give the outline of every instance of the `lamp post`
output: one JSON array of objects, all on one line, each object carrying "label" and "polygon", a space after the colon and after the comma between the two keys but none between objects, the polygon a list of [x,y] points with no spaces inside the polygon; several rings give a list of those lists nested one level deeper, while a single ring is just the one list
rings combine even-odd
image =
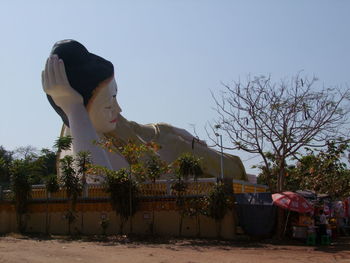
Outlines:
[{"label": "lamp post", "polygon": [[[214,134],[218,137],[220,137],[220,144],[221,152],[220,165],[221,171],[220,178],[222,182],[224,178],[223,161],[223,150],[222,135],[218,133],[216,133]],[[220,128],[222,127],[219,125],[215,125],[215,129],[217,129],[218,130]]]}]

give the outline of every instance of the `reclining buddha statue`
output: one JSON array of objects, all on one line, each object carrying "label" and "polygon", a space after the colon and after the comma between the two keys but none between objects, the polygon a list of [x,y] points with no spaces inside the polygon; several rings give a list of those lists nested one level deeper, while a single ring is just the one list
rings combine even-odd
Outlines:
[{"label": "reclining buddha statue", "polygon": [[[73,136],[72,149],[61,153],[61,157],[67,154],[75,154],[81,151],[89,151],[94,164],[100,165],[110,169],[117,170],[124,167],[128,167],[128,164],[122,155],[117,152],[112,153],[93,143],[109,136],[126,142],[130,140],[140,143],[155,142],[160,146],[159,155],[161,159],[169,163],[173,161],[183,153],[192,152],[196,156],[202,158],[202,167],[205,177],[216,177],[220,175],[220,163],[221,153],[207,146],[204,141],[197,140],[193,146],[194,137],[184,129],[174,127],[166,123],[148,124],[144,125],[128,120],[121,115],[121,109],[116,99],[118,90],[114,74],[113,64],[101,57],[91,53],[80,43],[74,40],[63,40],[54,44],[53,48],[42,73],[42,82],[43,88],[51,105],[63,120],[61,136],[68,135]],[[228,154],[223,155],[224,178],[247,180],[244,167],[239,157]],[[96,180],[91,176],[86,181],[92,182]]]}]

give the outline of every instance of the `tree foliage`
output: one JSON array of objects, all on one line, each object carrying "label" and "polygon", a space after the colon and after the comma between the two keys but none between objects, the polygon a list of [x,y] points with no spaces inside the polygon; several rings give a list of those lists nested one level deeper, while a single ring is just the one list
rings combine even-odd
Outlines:
[{"label": "tree foliage", "polygon": [[10,182],[10,169],[13,159],[13,154],[11,151],[7,151],[3,146],[0,146],[0,184],[7,186]]},{"label": "tree foliage", "polygon": [[[191,175],[196,182],[198,177],[202,175],[203,173],[200,162],[200,158],[195,157],[192,153],[182,153],[173,163],[173,168],[175,173],[175,177],[176,181],[172,185],[172,191],[176,198],[176,204],[178,208],[180,217],[179,226],[179,236],[181,236],[182,232],[183,217],[187,214],[195,215],[197,219],[197,223],[199,224],[199,204],[198,200],[188,199],[188,204],[186,204],[186,199],[185,195],[188,187],[188,180]],[[197,225],[198,229],[198,234],[199,236],[200,227],[201,226]]]},{"label": "tree foliage", "polygon": [[28,169],[28,162],[25,160],[15,160],[12,164],[10,168],[11,180],[11,188],[15,204],[17,219],[17,223],[18,229],[21,233],[25,231],[26,223],[23,216],[27,211],[29,201],[31,197],[31,185],[27,171]]},{"label": "tree foliage", "polygon": [[342,143],[338,144],[332,141],[327,143],[327,148],[316,152],[316,151],[309,149],[306,155],[299,159],[295,168],[291,170],[288,176],[298,183],[300,189],[306,189],[315,191],[317,193],[327,194],[334,199],[350,196],[350,172],[344,160],[344,156],[349,149],[349,145],[346,143]]},{"label": "tree foliage", "polygon": [[219,182],[218,183],[214,185],[214,186],[209,193],[204,199],[206,215],[212,218],[217,221],[219,221],[223,219],[227,212],[229,207],[229,199],[225,191],[225,187],[223,183]]},{"label": "tree foliage", "polygon": [[104,187],[106,192],[110,194],[110,198],[111,204],[117,215],[119,215],[121,219],[120,232],[123,232],[123,227],[124,223],[128,218],[136,213],[139,199],[138,200],[139,190],[136,181],[132,179],[129,175],[129,170],[123,168],[117,171],[107,169],[107,168],[95,165],[94,165],[89,169],[89,173],[93,174],[102,175],[105,177]]},{"label": "tree foliage", "polygon": [[65,150],[69,150],[71,147],[73,141],[73,137],[69,135],[65,136],[62,136],[57,139],[54,144],[54,148],[56,148],[58,152],[64,151]]},{"label": "tree foliage", "polygon": [[68,201],[70,205],[68,210],[66,214],[66,218],[68,222],[68,233],[71,234],[71,225],[76,219],[75,211],[76,209],[76,205],[78,198],[81,194],[82,190],[82,186],[78,174],[74,168],[74,163],[75,161],[73,157],[67,154],[64,158],[60,159],[60,163],[62,171],[61,178],[60,177],[63,187],[65,188]]},{"label": "tree foliage", "polygon": [[59,191],[59,185],[57,175],[53,174],[52,174],[48,176],[45,181],[46,195],[46,208],[45,227],[45,231],[48,236],[50,233],[50,222],[49,203],[49,198],[50,194],[54,193]]},{"label": "tree foliage", "polygon": [[220,127],[230,140],[233,146],[228,148],[241,150],[261,156],[267,174],[271,174],[271,167],[267,155],[274,155],[278,171],[277,184],[277,191],[283,190],[285,185],[286,165],[287,161],[301,151],[307,146],[312,147],[318,147],[325,146],[325,142],[332,139],[337,140],[340,135],[344,135],[342,129],[347,121],[349,110],[347,103],[350,96],[349,89],[321,88],[315,87],[316,82],[315,78],[310,79],[297,75],[290,82],[284,81],[275,84],[270,77],[262,76],[248,79],[246,83],[238,82],[231,86],[225,85],[220,97],[213,96],[216,106],[218,117],[213,127]]},{"label": "tree foliage", "polygon": [[51,175],[56,173],[56,153],[48,149],[44,148],[36,155],[32,155],[31,158],[27,159],[30,164],[30,168],[28,171],[32,184],[41,184],[45,183],[47,178]]},{"label": "tree foliage", "polygon": [[205,215],[215,220],[217,224],[217,236],[220,237],[221,235],[221,222],[222,220],[225,216],[229,209],[230,205],[230,199],[228,195],[227,194],[226,189],[224,183],[220,182],[217,182],[208,194],[207,196],[203,197],[202,206],[203,204],[203,210],[202,210]]},{"label": "tree foliage", "polygon": [[82,187],[78,176],[74,168],[74,159],[71,155],[66,155],[65,157],[60,160],[62,171],[61,179],[62,183],[66,190],[67,198],[73,202],[73,208],[77,201],[78,196],[81,194]]},{"label": "tree foliage", "polygon": [[125,158],[129,165],[129,175],[133,177],[137,182],[143,182],[149,180],[153,182],[157,179],[163,174],[168,173],[169,169],[168,165],[165,161],[161,160],[157,152],[160,148],[159,145],[153,142],[149,142],[145,144],[138,144],[131,140],[125,143],[115,138],[109,138],[104,140],[100,140],[97,144],[110,152],[113,152],[121,155]]},{"label": "tree foliage", "polygon": [[[136,182],[133,180],[130,181],[128,170],[124,169],[120,169],[119,171],[107,173],[105,186],[107,192],[111,194],[112,205],[119,215],[123,217],[126,221],[131,214],[132,216],[136,211],[138,200],[138,188]],[[129,197],[129,188],[131,184],[132,202],[132,207],[131,205],[132,210],[130,212]]]},{"label": "tree foliage", "polygon": [[191,175],[195,181],[196,180],[203,174],[203,171],[201,167],[201,159],[194,156],[193,154],[189,153],[185,153],[181,155],[175,160],[175,166],[176,168],[175,172],[177,175],[181,175],[184,179],[188,179]]},{"label": "tree foliage", "polygon": [[168,164],[164,161],[160,159],[159,155],[155,154],[153,154],[146,160],[145,164],[146,174],[146,178],[150,180],[151,182],[155,183],[155,181],[161,177],[161,175],[165,174],[167,173],[169,169]]},{"label": "tree foliage", "polygon": [[56,156],[55,152],[45,148],[41,149],[41,151],[37,151],[33,146],[19,147],[14,151],[7,151],[4,147],[0,146],[0,184],[7,186],[10,184],[10,168],[14,161],[15,160],[23,160],[26,164],[27,174],[31,183],[34,184],[40,184],[45,183],[47,177],[52,174],[56,174]]},{"label": "tree foliage", "polygon": [[54,193],[59,191],[59,185],[57,175],[53,174],[52,174],[48,176],[45,182],[45,187],[48,193]]},{"label": "tree foliage", "polygon": [[86,151],[80,151],[82,152],[78,152],[77,157],[76,155],[75,159],[77,170],[77,174],[81,179],[83,186],[86,184],[86,178],[87,172],[89,168],[92,163],[91,155],[90,152]]}]

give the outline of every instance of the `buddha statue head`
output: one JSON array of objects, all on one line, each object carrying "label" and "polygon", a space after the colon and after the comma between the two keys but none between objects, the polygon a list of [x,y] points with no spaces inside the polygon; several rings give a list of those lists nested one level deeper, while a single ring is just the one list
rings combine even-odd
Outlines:
[{"label": "buddha statue head", "polygon": [[[51,50],[51,55],[57,55],[59,59],[63,60],[66,72],[67,78],[71,87],[81,95],[91,121],[97,132],[104,133],[108,132],[114,129],[119,115],[121,111],[116,99],[117,87],[114,77],[114,68],[112,63],[99,56],[89,52],[82,44],[74,40],[64,40],[56,42]],[[55,103],[51,96],[47,95],[49,101],[52,106],[61,117],[65,125],[69,126],[69,121],[65,112],[58,106]]]}]

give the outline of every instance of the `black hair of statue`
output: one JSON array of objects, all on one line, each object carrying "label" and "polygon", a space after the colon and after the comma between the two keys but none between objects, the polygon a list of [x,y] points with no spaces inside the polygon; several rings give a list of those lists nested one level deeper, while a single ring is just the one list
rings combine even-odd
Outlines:
[{"label": "black hair of statue", "polygon": [[[56,54],[59,58],[63,60],[68,80],[72,88],[82,95],[85,107],[93,95],[93,91],[98,87],[100,83],[113,76],[114,72],[113,64],[109,61],[103,58],[91,53],[79,42],[71,39],[56,42],[52,48],[51,55]],[[47,95],[48,100],[57,113],[60,115],[64,123],[69,127],[68,117],[61,108],[56,105],[51,96]]]}]

